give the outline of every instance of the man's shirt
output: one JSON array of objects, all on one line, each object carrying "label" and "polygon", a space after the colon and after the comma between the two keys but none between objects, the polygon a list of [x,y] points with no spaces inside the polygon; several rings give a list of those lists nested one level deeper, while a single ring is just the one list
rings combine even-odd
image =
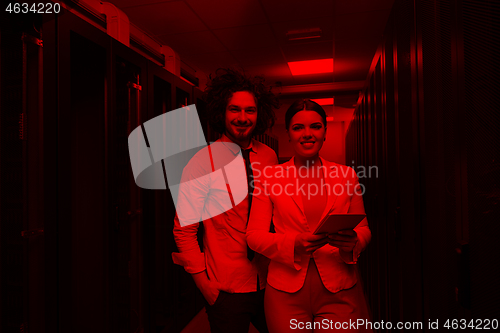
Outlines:
[{"label": "man's shirt", "polygon": [[[192,274],[206,271],[209,279],[221,283],[224,289],[230,289],[237,293],[251,292],[256,291],[258,275],[261,290],[266,284],[268,259],[257,253],[251,263],[247,257],[246,228],[248,220],[249,202],[247,197],[232,208],[214,217],[210,217],[210,212],[221,211],[221,203],[227,201],[228,193],[228,188],[222,174],[213,172],[212,165],[206,162],[205,156],[210,147],[206,147],[196,154],[189,162],[183,171],[182,178],[183,186],[179,192],[177,206],[187,205],[192,215],[198,220],[203,220],[204,227],[203,252],[201,252],[197,239],[198,223],[181,226],[177,213],[174,222],[174,238],[180,253],[172,253],[174,263],[184,266],[185,270]],[[266,166],[276,165],[278,161],[276,154],[271,148],[255,140],[251,140],[250,146],[246,149],[251,149],[250,156],[254,178],[256,182]],[[240,148],[234,145],[228,144],[227,149],[235,156],[240,153]],[[217,142],[232,143],[224,134]]]}]

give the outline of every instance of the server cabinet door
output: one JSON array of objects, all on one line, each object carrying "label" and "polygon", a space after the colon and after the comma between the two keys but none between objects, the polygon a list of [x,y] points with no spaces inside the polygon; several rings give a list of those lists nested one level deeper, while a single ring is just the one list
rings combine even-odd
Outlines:
[{"label": "server cabinet door", "polygon": [[142,245],[142,211],[141,190],[136,186],[131,172],[128,148],[128,136],[132,130],[141,125],[143,121],[141,113],[143,102],[143,72],[142,68],[123,58],[116,56],[113,65],[115,70],[114,85],[114,109],[112,138],[113,156],[113,170],[109,173],[113,204],[115,211],[115,227],[110,236],[110,251],[111,261],[110,270],[112,309],[112,323],[115,332],[131,332],[140,331],[144,324],[142,306],[143,302],[142,293],[143,266]]},{"label": "server cabinet door", "polygon": [[40,33],[41,17],[36,15],[15,16],[7,15],[1,19],[0,34],[0,77],[0,152],[0,264],[0,332],[17,332],[27,330],[28,326],[35,332],[44,332],[44,255],[42,183],[39,166],[42,162],[42,131],[41,127],[42,107],[42,42]]}]

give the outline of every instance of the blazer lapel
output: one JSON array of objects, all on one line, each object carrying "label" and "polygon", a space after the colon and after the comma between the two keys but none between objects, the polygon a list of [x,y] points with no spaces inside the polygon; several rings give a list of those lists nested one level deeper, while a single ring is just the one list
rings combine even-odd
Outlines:
[{"label": "blazer lapel", "polygon": [[305,218],[304,208],[301,194],[299,192],[297,187],[298,185],[298,179],[295,175],[298,170],[292,171],[294,170],[287,170],[290,168],[295,168],[294,160],[294,156],[289,161],[283,164],[283,165],[286,170],[287,171],[285,171],[288,176],[285,178],[287,183],[285,186],[290,183],[292,184],[291,188],[295,189],[294,190],[292,195],[291,196],[292,199],[296,204]]},{"label": "blazer lapel", "polygon": [[[334,207],[337,200],[338,196],[335,192],[340,190],[334,187],[337,183],[343,185],[344,181],[341,170],[335,164],[320,157],[322,165],[326,167],[324,177],[324,182],[326,186],[326,191],[328,191],[327,203],[321,217],[320,221],[324,219],[329,214],[334,210]],[[294,191],[291,197],[301,212],[304,217],[303,221],[307,221],[305,217],[304,208],[301,194],[298,190],[298,180],[294,171],[285,171],[289,177],[286,177],[286,184],[292,183],[292,187]],[[294,160],[294,156],[289,161],[283,164],[284,168],[286,169],[295,167]],[[306,222],[306,226],[308,229],[308,225]],[[329,175],[335,176],[333,178]]]}]

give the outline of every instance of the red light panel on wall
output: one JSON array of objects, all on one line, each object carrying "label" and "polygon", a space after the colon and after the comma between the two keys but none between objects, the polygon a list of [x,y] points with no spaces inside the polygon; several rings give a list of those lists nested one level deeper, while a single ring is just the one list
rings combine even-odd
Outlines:
[{"label": "red light panel on wall", "polygon": [[292,75],[305,75],[310,74],[329,73],[333,73],[333,57],[328,59],[323,59],[303,61],[289,62],[288,63]]}]

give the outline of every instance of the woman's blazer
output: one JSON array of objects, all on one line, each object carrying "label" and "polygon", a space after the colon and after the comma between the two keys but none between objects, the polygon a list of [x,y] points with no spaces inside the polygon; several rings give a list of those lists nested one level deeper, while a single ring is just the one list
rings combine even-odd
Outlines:
[{"label": "woman's blazer", "polygon": [[[302,192],[307,193],[307,185],[300,188],[297,176],[297,171],[305,175],[305,169],[295,168],[293,159],[283,164],[265,168],[256,183],[253,196],[250,216],[246,234],[249,247],[271,259],[269,267],[267,283],[276,289],[290,293],[296,292],[302,287],[305,279],[311,255],[295,255],[294,250],[295,238],[297,234],[304,232],[311,232],[304,211],[302,200]],[[360,253],[370,241],[371,235],[366,218],[354,229],[359,237],[353,252],[353,260],[341,257],[339,249],[328,244],[317,250],[312,254],[324,285],[329,291],[334,292],[350,288],[357,282],[355,264]],[[325,179],[323,190],[328,191],[327,203],[321,218],[332,213],[365,213],[362,196],[362,188],[358,183],[358,178],[353,168],[327,161],[321,158]],[[276,233],[270,232],[270,225],[272,219]],[[312,195],[314,188],[310,188]]]}]

